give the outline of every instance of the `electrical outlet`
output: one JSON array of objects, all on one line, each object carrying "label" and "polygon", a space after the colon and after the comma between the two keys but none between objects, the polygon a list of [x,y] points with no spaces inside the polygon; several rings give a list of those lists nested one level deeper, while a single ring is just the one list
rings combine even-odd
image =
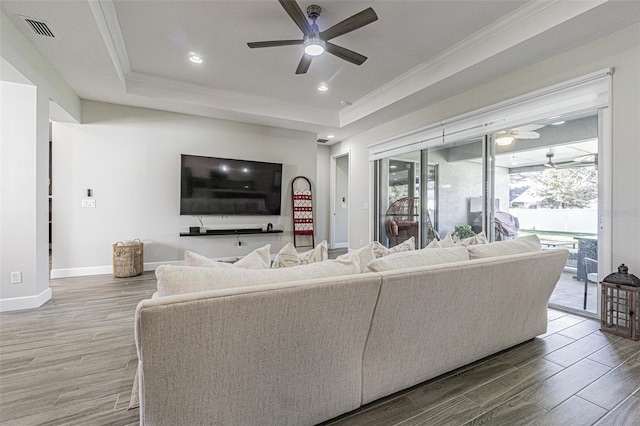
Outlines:
[{"label": "electrical outlet", "polygon": [[82,202],[82,208],[95,208],[96,206],[96,200],[92,199],[83,199]]},{"label": "electrical outlet", "polygon": [[17,284],[22,283],[22,273],[21,271],[17,271],[15,272],[11,272],[11,284]]}]

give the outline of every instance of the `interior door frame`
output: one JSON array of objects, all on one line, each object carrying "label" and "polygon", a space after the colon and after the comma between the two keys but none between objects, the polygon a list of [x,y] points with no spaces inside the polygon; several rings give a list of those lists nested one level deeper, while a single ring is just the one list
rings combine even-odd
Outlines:
[{"label": "interior door frame", "polygon": [[[351,189],[351,172],[352,168],[351,159],[352,159],[350,150],[345,151],[331,156],[330,161],[330,241],[329,246],[331,249],[342,248],[350,248],[350,237],[349,232],[350,226],[350,216],[349,209]],[[345,157],[347,155],[348,164],[347,187],[347,242],[336,243],[336,217],[337,205],[336,201],[337,187],[337,162],[339,158]]]}]

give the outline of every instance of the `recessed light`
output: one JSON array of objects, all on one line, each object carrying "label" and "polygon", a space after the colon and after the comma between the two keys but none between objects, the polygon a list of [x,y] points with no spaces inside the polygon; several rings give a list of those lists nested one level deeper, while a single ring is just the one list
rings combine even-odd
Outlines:
[{"label": "recessed light", "polygon": [[191,55],[189,58],[190,61],[197,64],[201,64],[203,63],[203,59],[200,56],[196,55]]},{"label": "recessed light", "polygon": [[552,125],[560,125],[565,123],[565,121],[560,121],[552,123]]},{"label": "recessed light", "polygon": [[321,91],[328,91],[329,88],[327,84],[325,83],[320,83],[319,87],[318,85],[318,90]]},{"label": "recessed light", "polygon": [[336,135],[331,134],[327,135],[327,137],[328,139],[332,139],[336,137],[334,136]]}]

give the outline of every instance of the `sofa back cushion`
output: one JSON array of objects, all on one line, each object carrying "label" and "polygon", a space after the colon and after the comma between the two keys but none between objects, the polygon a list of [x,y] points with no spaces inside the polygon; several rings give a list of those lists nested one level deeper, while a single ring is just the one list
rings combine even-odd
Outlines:
[{"label": "sofa back cushion", "polygon": [[468,251],[466,247],[453,247],[451,248],[443,248],[437,249],[427,248],[418,250],[396,253],[373,260],[366,267],[367,271],[378,272],[423,266],[425,266],[469,260]]},{"label": "sofa back cushion", "polygon": [[522,253],[534,252],[542,250],[539,238],[535,235],[529,235],[509,241],[502,241],[486,244],[471,245],[467,247],[470,259],[478,259]]},{"label": "sofa back cushion", "polygon": [[380,288],[380,275],[368,274],[313,280],[301,285],[297,282],[205,292],[141,301],[136,310],[135,334],[137,351],[140,362],[140,425],[313,425],[359,407],[361,401],[362,357],[372,314]]},{"label": "sofa back cushion", "polygon": [[363,404],[407,388],[532,338],[546,331],[548,301],[564,267],[568,254],[567,250],[546,250],[537,252],[459,262],[453,268],[447,264],[382,272],[382,284],[364,355],[363,388]]},{"label": "sofa back cushion", "polygon": [[360,273],[359,261],[355,258],[350,260],[331,260],[323,262],[286,268],[258,270],[232,267],[197,267],[166,265],[162,265],[156,269],[157,287],[159,296],[163,297],[172,295],[220,289],[270,284],[308,279],[330,277]]}]

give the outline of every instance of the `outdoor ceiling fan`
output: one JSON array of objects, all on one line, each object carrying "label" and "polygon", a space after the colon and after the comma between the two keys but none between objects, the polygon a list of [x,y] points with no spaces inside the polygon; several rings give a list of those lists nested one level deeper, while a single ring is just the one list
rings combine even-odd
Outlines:
[{"label": "outdoor ceiling fan", "polygon": [[515,139],[537,139],[540,137],[540,133],[534,131],[544,127],[544,125],[533,124],[511,129],[507,131],[502,131],[497,133],[495,140],[496,144],[502,146],[510,145]]},{"label": "outdoor ceiling fan", "polygon": [[556,162],[553,161],[554,153],[551,149],[546,155],[547,159],[548,159],[547,163],[544,163],[544,166],[548,168],[557,169],[578,168],[583,167],[593,166],[597,165],[597,154],[592,153],[583,155],[575,159],[570,161]]},{"label": "outdoor ceiling fan", "polygon": [[378,18],[374,10],[370,7],[321,32],[316,22],[321,12],[320,6],[314,5],[307,7],[307,15],[311,23],[307,19],[297,3],[293,0],[278,0],[281,5],[303,33],[303,39],[295,40],[283,40],[252,42],[247,43],[250,48],[258,48],[295,45],[303,45],[304,52],[296,70],[295,74],[305,74],[309,68],[313,57],[326,52],[359,66],[366,61],[367,57],[353,51],[328,42],[332,39],[355,30],[376,21]]},{"label": "outdoor ceiling fan", "polygon": [[545,167],[552,168],[557,168],[557,166],[553,161],[554,154],[553,152],[549,152],[545,155],[548,159],[547,163],[544,164]]}]

